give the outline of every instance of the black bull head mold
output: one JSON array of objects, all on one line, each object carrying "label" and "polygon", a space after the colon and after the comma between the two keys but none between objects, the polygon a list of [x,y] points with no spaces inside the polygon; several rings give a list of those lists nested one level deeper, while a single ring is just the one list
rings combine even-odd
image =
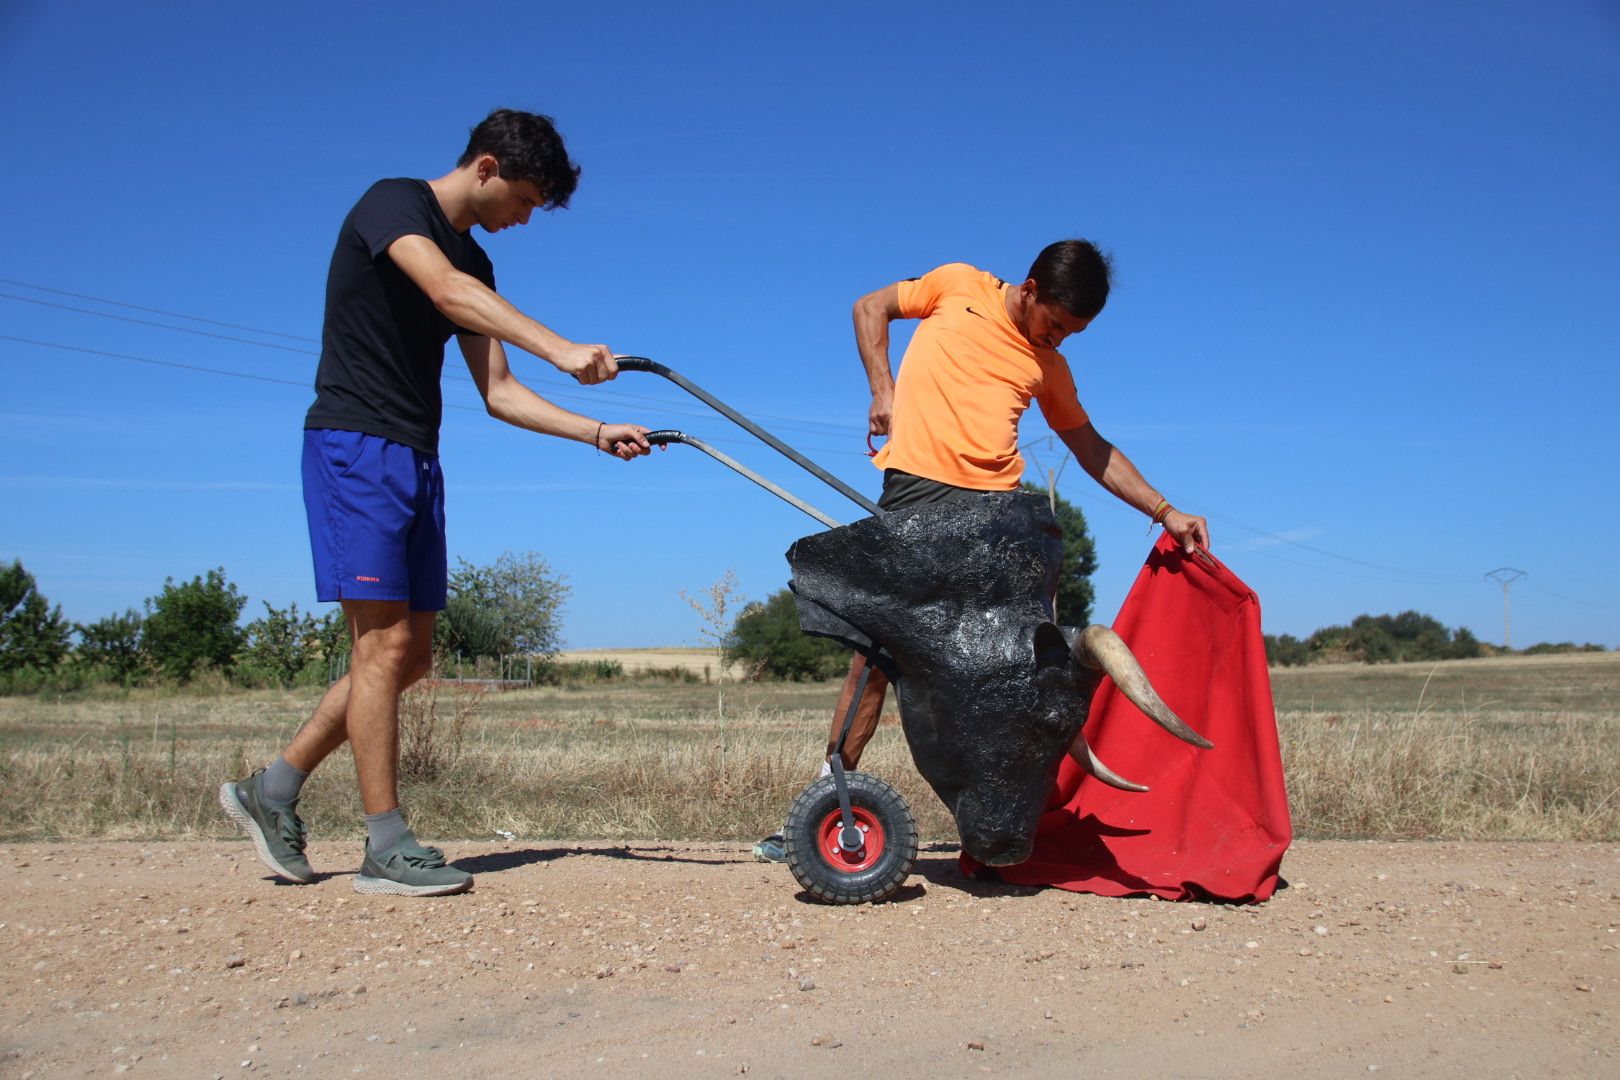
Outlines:
[{"label": "black bull head mold", "polygon": [[986,865],[1010,865],[1026,859],[1058,765],[1065,752],[1102,781],[1131,790],[1147,790],[1114,774],[1093,755],[1080,732],[1102,674],[1111,676],[1130,700],[1167,730],[1200,748],[1212,746],[1165,707],[1122,640],[1106,627],[1060,628],[1050,618],[1061,562],[1061,533],[1044,499],[1024,493],[996,493],[977,498],[896,511],[800,539],[787,552],[803,630],[843,642],[871,657],[896,683],[905,734],[916,766],[954,816],[965,852]]}]

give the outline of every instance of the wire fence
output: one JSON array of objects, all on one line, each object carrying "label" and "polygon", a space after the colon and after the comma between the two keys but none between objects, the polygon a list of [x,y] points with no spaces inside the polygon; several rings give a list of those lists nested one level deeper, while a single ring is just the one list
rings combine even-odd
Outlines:
[{"label": "wire fence", "polygon": [[[438,681],[462,684],[477,684],[494,687],[522,687],[533,686],[546,680],[552,665],[548,657],[527,653],[494,656],[469,657],[458,655],[440,655],[435,657],[435,665],[430,677]],[[334,683],[345,676],[350,669],[351,653],[345,652],[331,657],[328,662],[328,684]]]}]

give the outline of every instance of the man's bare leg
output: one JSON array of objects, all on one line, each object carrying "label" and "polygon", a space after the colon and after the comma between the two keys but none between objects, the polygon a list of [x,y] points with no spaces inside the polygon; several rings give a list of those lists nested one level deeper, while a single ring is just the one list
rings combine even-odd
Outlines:
[{"label": "man's bare leg", "polygon": [[[428,671],[431,664],[432,631],[436,612],[411,612],[404,601],[344,601],[344,608],[350,623],[353,647],[350,673],[324,697],[313,716],[288,749],[304,760],[326,756],[347,737],[354,757],[364,812],[368,815],[381,814],[399,807],[397,774],[399,748],[398,705],[401,692]],[[290,755],[289,764],[302,768]]]},{"label": "man's bare leg", "polygon": [[329,688],[316,709],[275,763],[242,781],[223,784],[218,795],[222,807],[248,834],[261,860],[282,879],[299,883],[311,883],[316,877],[305,856],[305,827],[296,809],[298,790],[309,772],[352,735],[350,709],[356,700],[356,674],[365,690],[357,698],[371,708],[362,718],[363,733],[355,741],[357,766],[365,753],[373,768],[360,768],[363,798],[368,774],[389,804],[384,810],[397,809],[397,704],[399,691],[426,671],[431,661],[433,613],[411,613],[406,602],[347,601],[343,604],[355,646],[351,674]]},{"label": "man's bare leg", "polygon": [[[882,710],[889,681],[880,668],[873,666],[841,754],[845,767],[852,770],[856,767],[863,750],[875,732]],[[825,776],[861,675],[868,667],[865,657],[855,653],[831,721],[823,771]],[[753,855],[757,861],[781,863],[786,861],[784,833],[778,832],[753,845]]]},{"label": "man's bare leg", "polygon": [[[880,668],[873,666],[841,755],[846,770],[856,768],[865,746],[874,734],[882,712],[889,681]],[[832,718],[826,754],[829,760],[835,748],[861,675],[869,666],[863,654],[855,653]]]},{"label": "man's bare leg", "polygon": [[[329,687],[308,721],[302,726],[282,753],[283,759],[294,768],[308,774],[349,738],[348,711],[354,666],[351,661],[351,672]],[[427,673],[431,665],[431,645],[435,612],[411,612],[409,616],[415,664],[406,671],[400,689],[405,689]],[[361,604],[374,604],[379,602],[349,601],[344,604],[352,641],[359,641],[356,615]]]},{"label": "man's bare leg", "polygon": [[350,676],[346,674],[329,687],[310,718],[299,730],[280,756],[290,765],[307,774],[347,740],[346,715],[350,684]]},{"label": "man's bare leg", "polygon": [[[368,826],[368,839],[361,869],[352,881],[354,891],[365,894],[433,896],[465,891],[473,885],[472,875],[447,865],[440,850],[422,846],[407,826],[399,809],[398,782],[399,738],[398,711],[400,693],[430,667],[434,613],[409,612],[403,602],[345,602],[353,634],[354,648],[344,715]],[[311,732],[311,745],[317,748],[331,737],[319,728]]]}]

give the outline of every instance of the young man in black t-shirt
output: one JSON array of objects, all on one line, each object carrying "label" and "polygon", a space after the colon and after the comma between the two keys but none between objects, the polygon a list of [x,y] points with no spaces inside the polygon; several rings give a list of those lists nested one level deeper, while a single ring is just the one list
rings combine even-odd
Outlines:
[{"label": "young man in black t-shirt", "polygon": [[434,896],[470,888],[472,876],[447,865],[439,849],[421,846],[401,817],[397,787],[399,695],[430,668],[434,618],[446,606],[447,560],[438,441],[444,344],[453,334],[490,414],[517,427],[588,443],[627,461],[650,452],[645,427],[590,419],[551,404],[522,385],[509,369],[503,341],[539,357],[586,385],[615,378],[618,368],[606,345],[572,343],[518,310],[496,293],[493,266],[470,232],[475,223],[489,232],[527,223],[534,209],[566,206],[580,175],[548,117],[498,109],[476,127],[455,170],[435,180],[392,179],[375,183],[344,220],[331,261],[315,402],[306,416],[303,464],[304,490],[320,601],[341,601],[354,646],[350,673],[330,688],[307,723],[269,767],[220,789],[220,804],[247,831],[263,861],[280,877],[300,884],[313,881],[296,800],[307,774],[347,739],[352,746],[369,836],[355,891]]}]

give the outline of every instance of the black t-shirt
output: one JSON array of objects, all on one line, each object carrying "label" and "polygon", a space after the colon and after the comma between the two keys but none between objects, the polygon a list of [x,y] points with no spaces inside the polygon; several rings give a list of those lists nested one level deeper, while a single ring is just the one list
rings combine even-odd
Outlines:
[{"label": "black t-shirt", "polygon": [[328,428],[373,434],[436,455],[442,408],[440,381],[446,342],[452,334],[471,334],[445,317],[387,254],[388,246],[404,235],[422,235],[437,244],[453,266],[494,288],[493,266],[474,238],[453,228],[427,182],[415,179],[386,179],[374,184],[351,210],[342,225],[329,269],[321,354],[316,379],[316,400],[306,415],[305,429]]}]

